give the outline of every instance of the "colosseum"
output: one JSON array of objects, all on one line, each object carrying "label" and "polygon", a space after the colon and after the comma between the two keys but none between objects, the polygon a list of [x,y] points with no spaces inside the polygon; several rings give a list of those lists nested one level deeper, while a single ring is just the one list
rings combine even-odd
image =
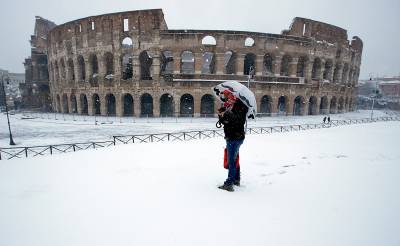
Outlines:
[{"label": "colosseum", "polygon": [[356,36],[348,40],[347,31],[332,25],[308,19],[296,17],[288,30],[283,30],[281,34],[220,30],[171,30],[167,27],[162,9],[153,9],[107,14],[83,18],[54,27],[48,34],[48,63],[51,99],[54,110],[58,112],[94,115],[142,116],[213,116],[220,105],[212,95],[211,88],[218,83],[229,80],[236,80],[246,84],[249,79],[250,88],[256,96],[258,113],[262,115],[299,115],[330,114],[353,111],[360,68],[363,45],[362,40]]}]

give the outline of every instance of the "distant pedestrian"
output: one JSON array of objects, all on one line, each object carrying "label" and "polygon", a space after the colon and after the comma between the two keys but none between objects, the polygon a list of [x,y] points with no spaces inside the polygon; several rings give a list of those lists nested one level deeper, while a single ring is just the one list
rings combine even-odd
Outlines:
[{"label": "distant pedestrian", "polygon": [[325,124],[327,119],[326,115],[323,119],[323,123]]},{"label": "distant pedestrian", "polygon": [[329,124],[331,123],[331,120],[329,115],[327,119]]}]

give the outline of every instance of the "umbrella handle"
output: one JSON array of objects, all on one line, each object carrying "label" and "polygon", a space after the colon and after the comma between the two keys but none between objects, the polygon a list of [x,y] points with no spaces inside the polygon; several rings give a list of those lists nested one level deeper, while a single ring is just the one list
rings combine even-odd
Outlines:
[{"label": "umbrella handle", "polygon": [[219,121],[216,122],[216,127],[219,128],[223,127],[222,126],[222,123]]}]

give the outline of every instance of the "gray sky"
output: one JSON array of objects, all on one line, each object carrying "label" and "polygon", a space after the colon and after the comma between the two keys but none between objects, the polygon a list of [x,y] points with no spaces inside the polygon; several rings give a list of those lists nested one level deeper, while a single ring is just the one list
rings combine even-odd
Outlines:
[{"label": "gray sky", "polygon": [[293,18],[297,16],[313,19],[335,25],[348,30],[349,40],[353,36],[358,36],[364,41],[364,47],[360,78],[367,78],[371,75],[387,76],[400,74],[400,0],[358,0],[354,1],[346,0],[323,1],[319,0],[282,0],[278,1],[256,0],[237,1],[233,0],[200,0],[196,1],[186,0],[117,0],[113,1],[107,0],[86,1],[80,0],[25,0],[5,0],[1,2],[0,28],[0,68],[6,69],[13,72],[24,72],[22,61],[30,54],[29,39],[34,30],[34,16],[39,15],[58,24],[84,17],[106,13],[162,7],[169,29],[219,29],[253,31],[279,34],[284,29],[288,28]]}]

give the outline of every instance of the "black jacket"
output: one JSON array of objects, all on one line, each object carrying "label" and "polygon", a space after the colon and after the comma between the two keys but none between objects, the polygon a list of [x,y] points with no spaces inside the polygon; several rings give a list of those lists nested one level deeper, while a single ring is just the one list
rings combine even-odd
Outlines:
[{"label": "black jacket", "polygon": [[219,117],[219,121],[224,125],[225,140],[242,140],[246,137],[245,136],[244,126],[246,122],[246,117],[248,109],[242,102],[238,99],[233,106],[234,107],[230,110],[225,112],[223,116],[224,117]]}]

